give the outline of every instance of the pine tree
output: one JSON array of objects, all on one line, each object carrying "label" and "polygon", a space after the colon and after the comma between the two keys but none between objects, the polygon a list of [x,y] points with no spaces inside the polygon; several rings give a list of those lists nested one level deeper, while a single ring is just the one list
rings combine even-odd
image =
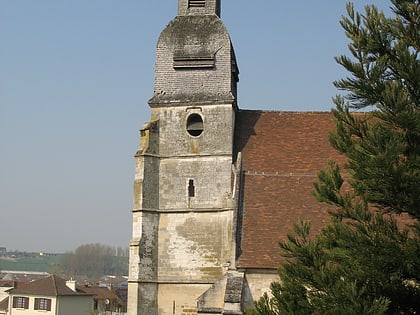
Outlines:
[{"label": "pine tree", "polygon": [[[393,17],[387,17],[374,6],[366,6],[364,14],[355,12],[352,4],[347,4],[347,16],[342,18],[341,24],[350,41],[349,48],[351,56],[339,56],[335,60],[348,71],[351,76],[335,82],[335,86],[347,93],[334,99],[336,107],[333,111],[337,127],[330,137],[330,141],[334,148],[347,157],[347,164],[340,166],[331,161],[327,169],[320,172],[314,193],[318,200],[332,205],[331,220],[315,238],[310,238],[310,222],[299,222],[295,227],[295,235],[289,235],[288,240],[280,245],[288,262],[279,268],[280,281],[272,283],[270,296],[266,294],[255,304],[256,310],[249,313],[258,315],[303,314],[410,314],[420,313],[420,197],[420,116],[419,112],[420,80],[420,2],[416,0],[404,1],[392,0]],[[401,227],[398,223],[399,214],[411,217],[412,224]]]},{"label": "pine tree", "polygon": [[[337,131],[331,138],[331,144],[348,158],[348,169],[352,177],[351,186],[369,202],[387,212],[406,213],[420,219],[420,187],[419,183],[420,173],[420,117],[419,113],[420,93],[420,5],[418,0],[404,1],[393,0],[396,18],[388,18],[374,6],[366,7],[366,15],[355,13],[352,5],[347,5],[348,16],[342,19],[341,24],[351,42],[349,47],[352,57],[342,56],[335,59],[352,75],[335,83],[336,87],[349,93],[344,97],[335,97],[336,110],[333,111],[337,121]],[[359,116],[351,113],[349,109],[364,109],[369,107],[373,109],[367,114]]]}]

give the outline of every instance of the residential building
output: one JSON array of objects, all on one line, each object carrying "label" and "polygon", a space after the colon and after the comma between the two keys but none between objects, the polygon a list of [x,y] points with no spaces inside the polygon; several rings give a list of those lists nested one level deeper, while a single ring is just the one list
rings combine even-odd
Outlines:
[{"label": "residential building", "polygon": [[75,281],[67,281],[57,276],[53,275],[48,277],[30,282],[26,284],[8,291],[9,295],[8,300],[8,310],[7,315],[18,315],[20,314],[31,315],[39,314],[41,310],[43,314],[66,315],[91,315],[93,307],[93,299],[91,294],[79,291],[76,287]]},{"label": "residential building", "polygon": [[93,297],[93,315],[112,314],[118,314],[125,313],[125,303],[112,291],[108,287],[102,286],[84,285],[86,286],[80,286],[78,287],[80,291],[89,294]]}]

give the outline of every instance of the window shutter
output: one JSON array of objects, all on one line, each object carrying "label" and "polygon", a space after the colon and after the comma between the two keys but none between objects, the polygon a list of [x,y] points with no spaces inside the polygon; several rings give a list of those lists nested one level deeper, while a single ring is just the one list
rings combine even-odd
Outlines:
[{"label": "window shutter", "polygon": [[28,297],[16,296],[17,297],[13,297],[12,306],[14,308],[21,308],[28,309],[29,307],[29,299]]},{"label": "window shutter", "polygon": [[34,310],[39,310],[39,301],[40,299],[39,298],[35,298],[34,306]]},{"label": "window shutter", "polygon": [[29,299],[30,298],[26,297],[24,299],[24,307],[25,309],[29,309]]},{"label": "window shutter", "polygon": [[52,305],[51,299],[41,298],[35,298],[35,302],[34,307],[35,310],[44,310],[51,311],[51,303]]},{"label": "window shutter", "polygon": [[189,0],[188,2],[188,6],[191,7],[205,7],[206,5],[206,1],[204,0]]}]

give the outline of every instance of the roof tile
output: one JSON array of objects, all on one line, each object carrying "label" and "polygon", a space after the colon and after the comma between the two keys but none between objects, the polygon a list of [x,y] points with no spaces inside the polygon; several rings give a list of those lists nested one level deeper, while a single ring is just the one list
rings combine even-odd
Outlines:
[{"label": "roof tile", "polygon": [[65,280],[55,275],[53,275],[48,277],[33,281],[19,287],[10,290],[9,293],[12,294],[25,294],[32,295],[55,296],[81,295],[87,295],[86,293],[76,292],[68,287]]},{"label": "roof tile", "polygon": [[327,165],[327,161],[333,159],[343,163],[344,158],[329,145],[328,134],[335,129],[332,113],[312,113],[252,111],[245,110],[238,113],[235,149],[237,153],[241,151],[243,176],[242,189],[243,197],[241,231],[241,253],[238,263],[238,267],[251,268],[264,268],[277,269],[281,260],[279,242],[284,241],[288,234],[292,233],[292,227],[299,219],[311,221],[313,231],[318,231],[328,218],[328,207],[318,202],[312,195],[313,184],[317,179],[317,173]]}]

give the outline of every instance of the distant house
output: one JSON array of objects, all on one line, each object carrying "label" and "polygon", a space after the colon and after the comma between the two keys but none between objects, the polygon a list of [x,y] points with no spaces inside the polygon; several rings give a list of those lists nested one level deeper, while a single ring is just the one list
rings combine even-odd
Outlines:
[{"label": "distant house", "polygon": [[93,311],[92,313],[96,315],[105,314],[108,312],[114,313],[112,312],[119,313],[125,312],[126,306],[124,302],[112,291],[108,287],[102,286],[97,286],[87,285],[85,286],[79,286],[78,289],[82,292],[87,293],[93,296]]},{"label": "distant house", "polygon": [[114,276],[106,275],[101,278],[99,282],[99,286],[105,286],[109,289],[114,293],[115,293],[120,300],[122,304],[118,306],[120,308],[120,312],[126,312],[127,304],[127,297],[128,285],[127,276]]},{"label": "distant house", "polygon": [[46,277],[50,275],[49,273],[45,272],[29,271],[7,270],[3,270],[0,272],[0,276],[1,280],[19,282],[30,282],[32,281],[41,279]]},{"label": "distant house", "polygon": [[121,286],[120,287],[116,287],[113,291],[119,298],[123,304],[122,310],[120,311],[124,313],[127,312],[127,299],[128,291],[127,284],[125,287]]},{"label": "distant house", "polygon": [[0,315],[7,315],[8,307],[9,295],[8,291],[12,289],[27,283],[8,280],[2,280],[1,278],[0,283]]},{"label": "distant house", "polygon": [[10,281],[0,280],[0,302],[4,300],[4,299],[8,297],[8,293],[7,291],[15,287],[15,285],[14,281]]},{"label": "distant house", "polygon": [[26,315],[39,315],[39,311],[46,315],[50,314],[59,315],[92,315],[93,301],[91,294],[78,290],[74,281],[67,281],[57,276],[53,275],[48,277],[30,282],[22,286],[8,290],[9,294],[7,308],[6,312],[0,314],[15,315],[25,314]]}]

